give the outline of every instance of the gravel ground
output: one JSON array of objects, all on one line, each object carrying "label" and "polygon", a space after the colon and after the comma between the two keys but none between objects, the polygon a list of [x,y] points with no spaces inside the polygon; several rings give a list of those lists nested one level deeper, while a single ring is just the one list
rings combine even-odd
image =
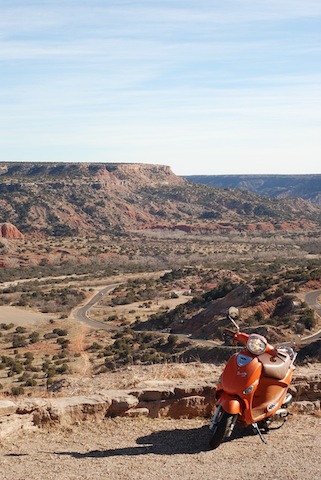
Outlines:
[{"label": "gravel ground", "polygon": [[181,420],[139,418],[135,419],[118,418],[108,419],[100,425],[84,423],[67,430],[56,429],[49,431],[23,432],[13,438],[5,439],[0,445],[1,467],[1,479],[6,480],[64,480],[68,479],[87,480],[118,480],[182,479],[205,480],[209,479],[222,480],[255,480],[263,477],[267,480],[284,478],[288,480],[321,479],[321,418],[316,416],[300,415],[293,415],[282,429],[271,432],[266,436],[267,444],[261,443],[259,437],[250,432],[235,430],[232,438],[213,451],[208,450],[209,429],[208,422],[203,419]]}]

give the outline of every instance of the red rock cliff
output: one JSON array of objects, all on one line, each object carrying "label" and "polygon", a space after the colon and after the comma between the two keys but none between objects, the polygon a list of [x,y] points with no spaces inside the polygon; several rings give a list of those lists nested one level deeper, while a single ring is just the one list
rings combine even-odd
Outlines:
[{"label": "red rock cliff", "polygon": [[24,238],[24,236],[15,226],[10,223],[4,223],[0,224],[0,237],[10,239]]}]

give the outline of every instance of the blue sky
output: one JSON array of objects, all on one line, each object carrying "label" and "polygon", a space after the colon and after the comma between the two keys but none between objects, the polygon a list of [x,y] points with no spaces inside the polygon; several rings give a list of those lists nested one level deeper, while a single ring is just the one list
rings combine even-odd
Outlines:
[{"label": "blue sky", "polygon": [[321,0],[70,0],[0,0],[0,161],[109,162],[135,162],[167,164],[179,175],[200,174],[321,173]]}]

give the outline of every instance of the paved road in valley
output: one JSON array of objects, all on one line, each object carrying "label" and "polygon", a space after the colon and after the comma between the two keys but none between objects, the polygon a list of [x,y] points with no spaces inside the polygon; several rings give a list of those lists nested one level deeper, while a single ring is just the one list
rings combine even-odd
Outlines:
[{"label": "paved road in valley", "polygon": [[[90,327],[96,329],[102,329],[108,331],[114,331],[122,328],[112,324],[108,324],[98,321],[89,318],[88,313],[93,306],[100,301],[103,296],[108,293],[119,285],[119,283],[106,286],[93,296],[91,298],[86,304],[73,311],[73,318],[84,323]],[[304,299],[307,304],[321,316],[321,306],[317,299],[321,294],[321,290],[316,290],[306,294]],[[222,344],[212,340],[190,338],[190,335],[180,334],[176,334],[180,339],[208,346],[222,346]],[[321,330],[301,339],[301,344],[306,344],[321,338]],[[160,332],[156,332],[160,334],[167,335],[169,333]],[[156,333],[154,330],[149,333]]]},{"label": "paved road in valley", "polygon": [[109,331],[113,331],[119,328],[114,325],[111,325],[98,321],[89,318],[88,315],[89,310],[97,303],[101,300],[104,295],[108,293],[120,284],[111,284],[101,290],[90,298],[88,302],[84,305],[74,310],[72,314],[73,318],[84,323],[90,327],[96,329],[101,329]]},{"label": "paved road in valley", "polygon": [[[100,321],[97,321],[89,318],[88,314],[90,309],[97,303],[99,302],[104,295],[108,293],[119,285],[119,284],[112,284],[102,289],[97,293],[91,297],[89,301],[84,305],[74,310],[72,314],[73,318],[84,323],[90,327],[96,329],[102,329],[108,331],[122,330],[122,327],[115,326],[114,324],[107,324]],[[187,341],[209,346],[222,346],[222,344],[212,340],[200,339],[192,339],[189,335],[185,334],[174,334],[182,340],[187,340]],[[144,331],[147,333],[157,333],[166,337],[170,334],[159,331]]]},{"label": "paved road in valley", "polygon": [[[91,297],[87,302],[87,303],[75,309],[72,313],[73,318],[84,323],[90,327],[96,329],[100,329],[110,331],[120,330],[123,327],[118,327],[112,324],[108,324],[95,320],[91,319],[88,315],[89,310],[93,307],[100,301],[102,297],[121,284],[122,283],[114,283],[104,287]],[[321,305],[318,301],[318,298],[321,297],[321,289],[305,293],[304,300],[309,306],[312,309],[321,317]],[[210,346],[222,346],[221,343],[211,340],[191,338],[191,336],[186,334],[175,334],[181,339],[200,344]],[[321,338],[321,330],[301,339],[301,344],[307,344]],[[37,279],[21,279],[11,282],[6,282],[0,285],[1,287],[16,285],[20,283],[36,280]],[[47,277],[41,280],[47,280],[51,278],[67,278],[65,275],[60,277]],[[168,336],[168,333],[160,332],[156,332],[165,336]],[[74,276],[70,276],[71,279],[74,279]],[[149,333],[156,333],[154,330]]]}]

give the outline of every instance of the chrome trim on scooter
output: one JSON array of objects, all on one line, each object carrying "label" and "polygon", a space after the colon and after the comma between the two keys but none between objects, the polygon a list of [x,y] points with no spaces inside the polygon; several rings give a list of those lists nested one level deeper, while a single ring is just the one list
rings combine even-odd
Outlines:
[{"label": "chrome trim on scooter", "polygon": [[238,418],[238,414],[235,414],[233,417],[233,418],[229,427],[226,433],[226,438],[229,438],[231,435],[233,431],[236,424]]},{"label": "chrome trim on scooter", "polygon": [[221,408],[220,404],[216,409],[211,421],[211,422],[209,426],[210,431],[213,431],[214,428],[217,423],[217,419],[220,413]]},{"label": "chrome trim on scooter", "polygon": [[281,406],[281,408],[286,408],[291,405],[291,404],[293,400],[293,399],[292,395],[288,392],[286,395],[284,400]]}]

